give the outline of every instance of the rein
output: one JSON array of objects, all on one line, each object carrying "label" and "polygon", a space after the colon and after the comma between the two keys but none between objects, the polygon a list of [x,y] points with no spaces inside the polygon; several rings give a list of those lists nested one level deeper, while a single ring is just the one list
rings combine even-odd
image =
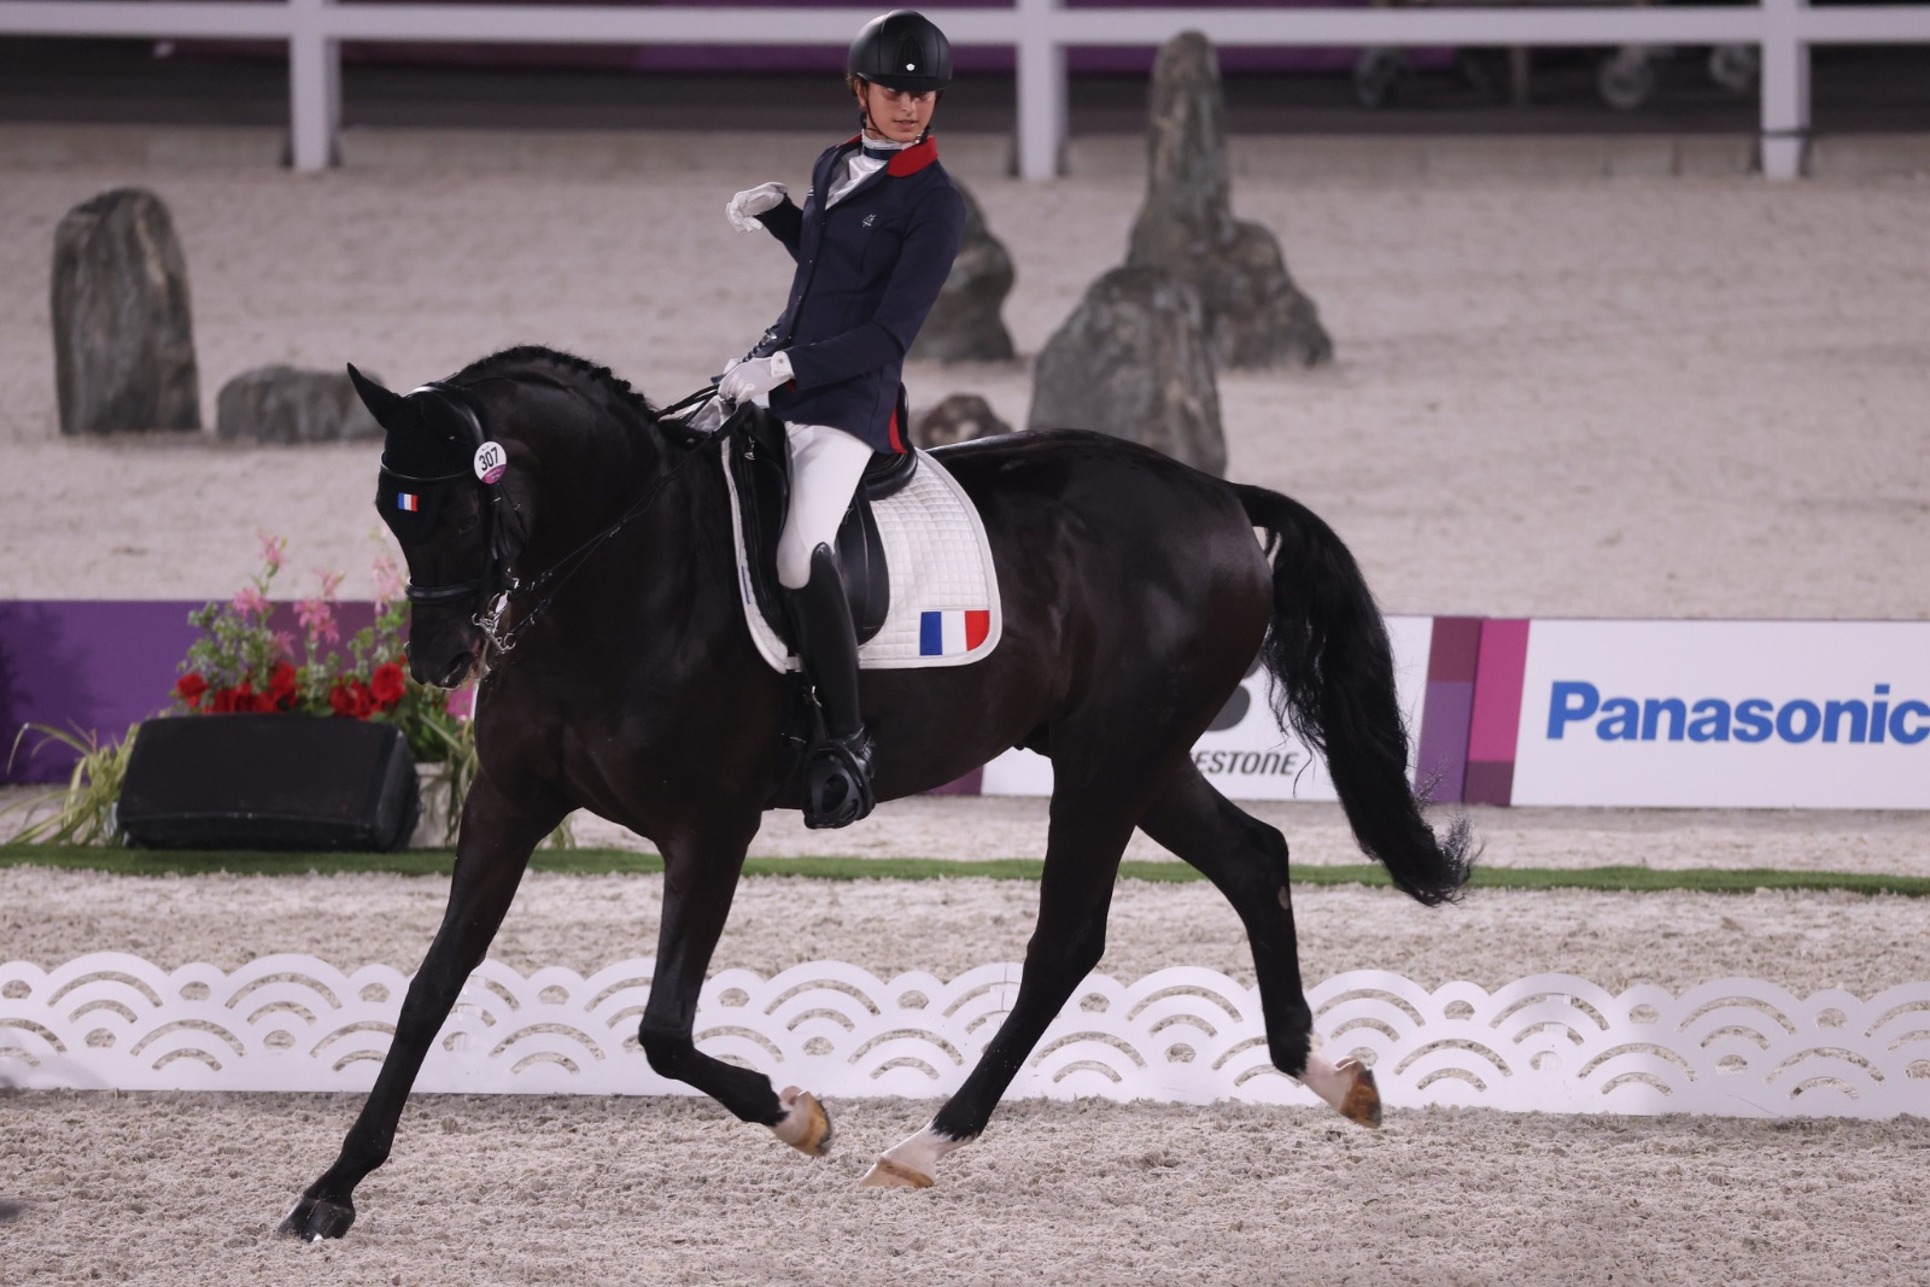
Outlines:
[{"label": "rein", "polygon": [[[501,493],[492,494],[488,523],[489,561],[481,578],[459,584],[418,590],[412,586],[405,592],[413,602],[449,602],[467,593],[473,586],[482,585],[482,605],[471,621],[484,635],[488,652],[504,658],[514,650],[525,631],[544,613],[568,581],[604,543],[616,535],[626,524],[649,510],[669,485],[679,480],[697,454],[694,449],[652,484],[641,497],[610,522],[525,584],[506,572],[506,566],[495,544],[496,502]],[[658,422],[675,412],[700,404],[716,395],[712,385],[658,412]],[[547,592],[505,629],[502,621],[514,604],[528,600],[547,588]]]}]

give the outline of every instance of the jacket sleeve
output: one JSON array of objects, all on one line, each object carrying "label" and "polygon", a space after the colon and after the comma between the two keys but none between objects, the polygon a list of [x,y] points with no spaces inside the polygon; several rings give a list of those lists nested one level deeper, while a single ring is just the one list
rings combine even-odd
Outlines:
[{"label": "jacket sleeve", "polygon": [[963,202],[956,190],[947,185],[919,203],[876,312],[867,323],[820,341],[791,347],[787,350],[800,392],[842,381],[902,361],[919,332],[951,270],[960,245],[964,220]]},{"label": "jacket sleeve", "polygon": [[779,205],[762,214],[755,216],[773,236],[782,243],[794,261],[799,258],[802,226],[802,215],[798,206],[786,195]]}]

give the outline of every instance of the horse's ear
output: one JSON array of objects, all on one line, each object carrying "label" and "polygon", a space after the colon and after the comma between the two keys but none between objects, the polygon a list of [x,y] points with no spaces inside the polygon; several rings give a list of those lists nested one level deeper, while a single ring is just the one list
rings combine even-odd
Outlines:
[{"label": "horse's ear", "polygon": [[365,376],[351,364],[347,364],[347,371],[354,389],[375,420],[386,430],[392,432],[415,423],[416,419],[404,397],[389,390],[376,381]]}]

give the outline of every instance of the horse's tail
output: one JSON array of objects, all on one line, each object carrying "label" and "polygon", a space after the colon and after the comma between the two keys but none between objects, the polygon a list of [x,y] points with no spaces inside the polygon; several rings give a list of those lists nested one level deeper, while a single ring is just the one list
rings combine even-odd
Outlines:
[{"label": "horse's tail", "polygon": [[1385,865],[1395,885],[1425,905],[1457,900],[1471,873],[1470,830],[1465,818],[1455,820],[1444,839],[1438,839],[1421,814],[1425,800],[1411,789],[1407,778],[1408,734],[1398,702],[1391,646],[1384,622],[1353,556],[1325,522],[1298,502],[1270,490],[1235,484],[1235,490],[1253,525],[1267,532],[1274,582],[1272,620],[1261,653],[1272,679],[1275,715],[1310,747],[1323,754],[1347,818],[1362,850]]}]

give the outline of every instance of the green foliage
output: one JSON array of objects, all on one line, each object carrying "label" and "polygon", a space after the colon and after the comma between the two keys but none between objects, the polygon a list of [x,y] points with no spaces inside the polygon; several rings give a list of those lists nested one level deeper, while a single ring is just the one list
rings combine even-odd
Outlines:
[{"label": "green foliage", "polygon": [[[1766,890],[1844,891],[1868,895],[1930,897],[1930,878],[1887,874],[1708,868],[1667,870],[1635,867],[1603,867],[1578,869],[1478,868],[1473,898],[1483,889],[1744,893]],[[448,877],[454,855],[447,849],[397,853],[227,853],[16,845],[0,845],[0,866],[27,864],[128,874],[200,874],[214,872],[266,875],[353,871]],[[802,858],[750,858],[743,867],[746,875],[831,880],[890,880],[921,881],[972,878],[1037,882],[1043,865],[1035,859],[948,860],[921,858],[884,859],[831,856]],[[609,849],[543,849],[532,858],[530,870],[566,874],[654,874],[663,872],[663,860],[654,853]],[[1296,885],[1390,885],[1379,867],[1298,865],[1291,870]],[[1120,878],[1160,883],[1189,883],[1203,879],[1195,869],[1179,862],[1131,861],[1122,864]]]},{"label": "green foliage", "polygon": [[93,731],[67,731],[32,723],[21,728],[7,762],[10,770],[22,741],[29,732],[41,735],[30,754],[36,754],[51,745],[68,747],[78,757],[66,787],[15,803],[0,814],[19,813],[28,818],[43,805],[54,804],[53,812],[37,820],[26,822],[9,837],[7,844],[41,844],[55,846],[97,846],[124,843],[115,814],[128,758],[139,728],[131,725],[122,740],[102,746]]}]

